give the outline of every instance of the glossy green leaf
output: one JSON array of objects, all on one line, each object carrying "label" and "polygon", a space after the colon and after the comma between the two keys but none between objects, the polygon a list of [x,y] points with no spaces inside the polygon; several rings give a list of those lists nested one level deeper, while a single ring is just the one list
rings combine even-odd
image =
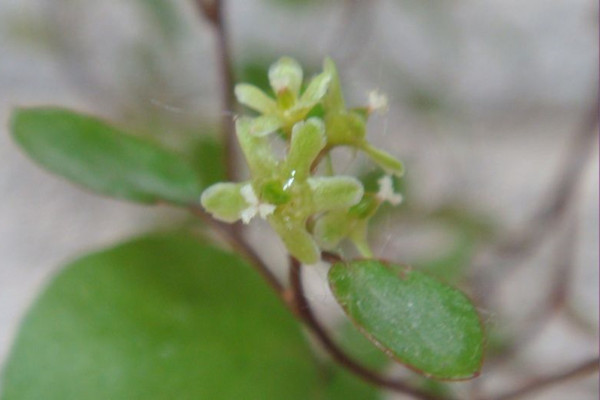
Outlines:
[{"label": "glossy green leaf", "polygon": [[150,142],[123,133],[98,119],[59,108],[31,108],[15,110],[12,119],[12,131],[14,138],[25,152],[38,163],[49,170],[87,188],[99,193],[142,203],[151,203],[162,201],[185,204],[196,202],[201,192],[200,179],[193,169],[179,156]]},{"label": "glossy green leaf", "polygon": [[420,272],[375,260],[362,260],[335,264],[330,270],[328,278],[335,297],[349,316],[367,337],[399,361],[416,371],[432,378],[452,380],[472,378],[477,375],[481,365],[483,352],[483,330],[474,306],[463,293]]},{"label": "glossy green leaf", "polygon": [[309,400],[321,385],[310,350],[297,323],[272,291],[249,266],[235,256],[183,235],[163,235],[138,239],[112,249],[87,256],[71,264],[53,280],[25,317],[3,375],[2,400],[130,400],[195,399]]}]

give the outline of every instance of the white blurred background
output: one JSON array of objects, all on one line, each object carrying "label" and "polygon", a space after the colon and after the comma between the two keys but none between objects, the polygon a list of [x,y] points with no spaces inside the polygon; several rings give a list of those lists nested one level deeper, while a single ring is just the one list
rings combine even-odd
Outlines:
[{"label": "white blurred background", "polygon": [[[405,161],[411,197],[424,211],[455,203],[494,222],[496,238],[529,229],[530,218],[555,194],[552,190],[571,152],[570,148],[598,93],[598,4],[590,0],[384,0],[370,1],[230,0],[227,9],[233,57],[240,78],[254,77],[281,55],[293,55],[315,72],[327,54],[336,59],[350,105],[363,105],[369,90],[380,89],[390,97],[390,111],[370,124],[372,139]],[[0,366],[7,355],[22,315],[53,272],[78,255],[187,217],[172,210],[141,207],[89,194],[38,168],[19,151],[8,135],[9,115],[14,106],[54,104],[99,115],[139,132],[160,136],[177,147],[184,132],[211,129],[220,116],[218,80],[211,27],[199,18],[190,1],[176,0],[159,12],[146,0],[0,0],[0,275]],[[579,156],[586,163],[566,213],[529,257],[520,258],[515,272],[502,279],[496,297],[484,311],[491,322],[519,331],[543,303],[556,252],[568,237],[574,238],[568,309],[553,317],[516,360],[485,383],[493,390],[518,381],[524,372],[552,372],[598,353],[598,144],[595,138]],[[381,257],[416,259],[453,239],[429,224],[387,223],[372,242]],[[532,399],[596,400],[599,391],[596,376],[541,393]],[[312,299],[326,302],[326,287],[313,274]],[[503,277],[508,258],[493,274]],[[278,265],[281,256],[276,250],[269,260]],[[253,234],[269,234],[260,225]]]}]

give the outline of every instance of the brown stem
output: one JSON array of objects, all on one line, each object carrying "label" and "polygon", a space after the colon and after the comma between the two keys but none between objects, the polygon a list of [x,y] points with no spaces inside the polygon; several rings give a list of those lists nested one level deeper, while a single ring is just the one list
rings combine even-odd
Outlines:
[{"label": "brown stem", "polygon": [[556,314],[564,308],[568,295],[568,290],[571,279],[572,271],[575,255],[575,247],[577,243],[577,237],[576,233],[577,229],[576,218],[572,215],[572,222],[568,230],[564,233],[564,237],[558,245],[554,257],[553,275],[551,285],[541,305],[534,310],[523,325],[520,336],[512,345],[504,350],[494,361],[494,366],[498,366],[508,361],[533,341],[537,336]]},{"label": "brown stem", "polygon": [[221,90],[221,106],[223,141],[225,152],[224,160],[227,176],[229,180],[235,180],[237,171],[235,151],[235,127],[232,115],[234,108],[234,77],[227,32],[225,20],[223,14],[224,4],[224,0],[196,0],[197,7],[205,18],[209,21],[215,30],[216,36],[216,49],[221,82],[220,86]]},{"label": "brown stem", "polygon": [[537,379],[516,389],[501,395],[491,398],[491,400],[509,400],[519,398],[544,389],[550,386],[556,385],[572,379],[598,371],[600,359],[595,358],[581,364],[574,368],[564,372]]},{"label": "brown stem", "polygon": [[583,174],[586,165],[596,146],[600,98],[596,97],[594,101],[584,115],[581,124],[577,129],[566,152],[564,164],[544,198],[549,200],[542,203],[536,212],[527,223],[523,224],[526,228],[520,232],[514,232],[508,236],[508,239],[497,243],[489,249],[490,261],[477,266],[477,270],[472,279],[472,287],[477,287],[479,303],[487,307],[487,302],[492,296],[500,281],[508,277],[510,273],[518,269],[519,262],[530,256],[561,223],[576,195],[576,190]]},{"label": "brown stem", "polygon": [[[290,283],[293,295],[295,311],[327,351],[338,364],[356,375],[365,381],[377,386],[412,396],[417,399],[428,400],[440,400],[446,398],[433,395],[419,389],[412,387],[403,381],[387,378],[381,375],[377,372],[367,368],[347,355],[333,340],[325,329],[315,317],[305,296],[301,279],[301,265],[299,261],[290,256]],[[323,253],[327,258],[338,260],[340,258],[330,253]]]},{"label": "brown stem", "polygon": [[537,245],[543,241],[547,234],[552,232],[556,224],[561,221],[561,217],[565,214],[576,193],[576,189],[583,174],[585,167],[595,148],[594,143],[598,135],[597,131],[599,112],[599,98],[596,98],[591,106],[585,113],[581,123],[570,144],[561,172],[557,177],[554,184],[550,187],[546,196],[549,200],[540,207],[538,212],[532,216],[530,221],[524,225],[531,228],[514,237],[509,241],[500,245],[498,252],[516,254],[524,252],[528,254]]}]

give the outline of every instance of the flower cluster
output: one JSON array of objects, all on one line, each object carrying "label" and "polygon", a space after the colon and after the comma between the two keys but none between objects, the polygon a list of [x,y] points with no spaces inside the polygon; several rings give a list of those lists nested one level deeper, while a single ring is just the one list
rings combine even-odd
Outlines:
[{"label": "flower cluster", "polygon": [[[335,175],[332,170],[328,176],[317,176],[314,172],[319,163],[336,146],[348,146],[365,152],[389,174],[402,175],[402,164],[389,154],[372,146],[366,139],[366,119],[370,113],[387,108],[387,98],[377,93],[371,93],[369,108],[350,110],[346,108],[335,65],[331,60],[325,60],[323,72],[313,78],[302,91],[303,71],[295,60],[284,57],[271,66],[268,75],[275,97],[270,96],[252,85],[238,84],[234,91],[239,102],[260,113],[257,117],[240,117],[236,119],[236,134],[251,173],[251,180],[239,183],[218,183],[205,190],[201,197],[202,206],[217,219],[227,222],[241,220],[246,223],[256,216],[266,219],[281,238],[291,254],[305,264],[312,264],[319,260],[321,249],[333,249],[342,239],[349,238],[364,256],[371,255],[366,239],[367,222],[383,201],[396,205],[401,201],[401,196],[393,192],[391,176],[387,175],[379,180],[380,188],[379,193],[366,193],[360,181],[351,176]],[[277,132],[288,143],[286,156],[279,160],[272,151],[270,134]]]}]

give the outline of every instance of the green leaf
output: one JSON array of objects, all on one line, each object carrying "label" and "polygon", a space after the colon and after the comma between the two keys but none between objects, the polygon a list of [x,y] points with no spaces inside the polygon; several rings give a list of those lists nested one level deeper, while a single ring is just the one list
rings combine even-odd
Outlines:
[{"label": "green leaf", "polygon": [[197,172],[200,177],[200,181],[207,187],[215,183],[227,180],[224,162],[225,154],[223,143],[214,136],[210,135],[201,135],[187,147],[191,147],[191,153],[190,158]]},{"label": "green leaf", "polygon": [[123,133],[98,119],[59,108],[30,108],[16,110],[12,117],[12,132],[14,138],[28,155],[45,168],[74,182],[99,193],[142,203],[151,203],[162,201],[184,204],[196,202],[201,192],[200,179],[191,167],[177,155],[152,143]]},{"label": "green leaf", "polygon": [[335,297],[349,316],[369,339],[410,368],[431,378],[451,380],[466,379],[476,376],[482,363],[483,345],[483,330],[474,306],[463,293],[424,274],[406,267],[388,264],[375,260],[364,260],[335,264],[330,270],[328,278]]},{"label": "green leaf", "polygon": [[[344,400],[348,399],[375,400],[384,399],[383,392],[373,385],[365,382],[345,369],[330,361],[326,366],[328,374],[326,375],[327,385],[327,395],[326,400]],[[353,324],[346,322],[338,329],[336,342],[354,359],[374,370],[381,371],[390,361],[386,355],[369,341],[356,329]]]},{"label": "green leaf", "polygon": [[244,399],[255,400],[310,400],[320,384],[315,364],[298,324],[271,290],[248,265],[235,256],[183,235],[159,235],[134,240],[118,247],[89,255],[71,264],[53,280],[26,316],[4,372],[1,400],[124,400],[141,399],[148,400]]}]

